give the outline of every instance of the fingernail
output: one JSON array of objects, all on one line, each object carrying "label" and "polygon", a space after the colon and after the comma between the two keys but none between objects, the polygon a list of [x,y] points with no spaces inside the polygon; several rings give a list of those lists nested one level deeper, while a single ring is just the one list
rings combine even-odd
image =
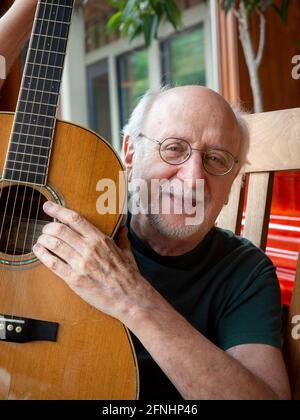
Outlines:
[{"label": "fingernail", "polygon": [[43,208],[45,210],[51,210],[49,209],[53,208],[53,203],[49,201],[48,201],[44,203]]}]

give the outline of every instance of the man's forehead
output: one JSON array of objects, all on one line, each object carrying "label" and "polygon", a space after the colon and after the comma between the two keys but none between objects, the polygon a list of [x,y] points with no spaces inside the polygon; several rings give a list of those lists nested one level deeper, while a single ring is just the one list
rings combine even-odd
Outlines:
[{"label": "man's forehead", "polygon": [[236,119],[229,105],[221,96],[206,88],[194,87],[186,87],[184,88],[175,88],[160,94],[154,101],[145,121],[145,129],[157,129],[161,132],[166,132],[176,130],[181,132],[181,126],[184,131],[188,130],[201,133],[205,129],[210,129],[214,131],[220,130],[222,132],[235,130],[237,124]]}]

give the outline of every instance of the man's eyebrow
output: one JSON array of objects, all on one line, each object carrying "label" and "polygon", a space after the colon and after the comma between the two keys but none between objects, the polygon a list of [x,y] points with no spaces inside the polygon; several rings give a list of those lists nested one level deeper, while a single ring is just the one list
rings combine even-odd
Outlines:
[{"label": "man's eyebrow", "polygon": [[[172,139],[181,139],[186,141],[192,145],[200,139],[201,139],[201,135],[200,133],[194,141],[191,137],[187,137],[186,135],[175,134],[174,133],[170,134],[166,134],[161,136],[159,140],[162,141],[169,138]],[[210,144],[207,140],[203,139],[202,139],[201,143],[203,143],[204,148],[213,148],[217,149],[228,150],[231,154],[232,152],[229,150],[228,149],[228,147],[222,146],[221,146],[218,144]]]}]

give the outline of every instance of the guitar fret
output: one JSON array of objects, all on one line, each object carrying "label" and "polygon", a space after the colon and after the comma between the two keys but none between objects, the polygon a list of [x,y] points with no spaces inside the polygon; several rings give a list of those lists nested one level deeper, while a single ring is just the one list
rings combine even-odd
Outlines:
[{"label": "guitar fret", "polygon": [[[12,138],[14,139],[16,134],[19,137],[25,137],[26,141],[32,139],[34,141],[35,137],[36,138],[40,139],[38,138],[45,140],[50,141],[53,139],[49,136],[41,136],[36,134],[32,135],[29,135],[25,133],[13,133],[13,134]],[[27,144],[27,143],[28,142],[24,143]],[[13,143],[13,140],[12,141]]]},{"label": "guitar fret", "polygon": [[18,142],[11,141],[10,143],[12,144],[16,144],[24,146],[28,146],[40,148],[50,150],[50,147],[48,146],[43,146],[26,143]]},{"label": "guitar fret", "polygon": [[50,106],[56,108],[56,106],[54,105],[49,104],[40,102],[30,101],[21,100],[19,101],[26,104],[27,103],[38,105],[46,106]]},{"label": "guitar fret", "polygon": [[32,79],[45,80],[53,82],[57,82],[60,83],[61,81],[62,80],[58,80],[41,77],[37,77],[32,75],[28,76],[30,75],[26,75],[25,77]]},{"label": "guitar fret", "polygon": [[65,56],[66,53],[65,52],[53,51],[46,50],[38,48],[34,48],[32,47],[29,49],[32,51],[37,51],[39,52],[50,53],[48,52],[58,54]]},{"label": "guitar fret", "polygon": [[47,22],[50,22],[56,24],[56,23],[59,24],[68,24],[67,22],[63,21],[56,20],[43,18],[38,17],[34,20],[36,21],[39,20]]},{"label": "guitar fret", "polygon": [[66,37],[62,37],[53,35],[39,34],[38,35],[39,37],[43,37],[60,40],[65,40],[66,42],[68,38]]},{"label": "guitar fret", "polygon": [[[6,163],[6,167],[7,169],[18,170],[23,170],[27,171],[26,167],[30,168],[32,166],[43,167],[45,168],[49,165],[45,165],[40,163],[27,162],[23,162],[18,160],[14,160],[8,159]],[[12,163],[13,165],[13,167],[9,167],[8,164],[9,164]],[[20,169],[17,168],[19,167]]]},{"label": "guitar fret", "polygon": [[48,67],[57,68],[61,69],[61,67],[59,66],[44,64],[37,63],[39,64],[32,62],[28,61],[27,63],[31,65],[42,66]]},{"label": "guitar fret", "polygon": [[35,157],[39,157],[44,158],[44,157],[38,154],[29,154],[22,152],[17,152],[11,151],[8,153],[13,154],[11,153],[15,154],[19,154],[28,156],[32,157],[31,156]]},{"label": "guitar fret", "polygon": [[45,42],[47,38],[53,40],[61,41],[64,42],[64,41],[67,42],[68,38],[66,38],[59,36],[52,35],[34,34],[33,36],[33,40],[34,42],[34,37],[38,37],[38,38],[39,41],[46,37]]},{"label": "guitar fret", "polygon": [[[36,89],[36,90],[33,91],[36,92],[50,94],[54,94],[58,96],[58,93],[57,92],[45,91]],[[32,90],[28,88],[24,87],[23,86],[22,90],[26,90],[32,92]]]},{"label": "guitar fret", "polygon": [[[57,4],[55,1],[56,0],[52,0],[51,4],[47,3],[49,4],[44,3],[43,0],[41,0],[40,2],[42,5],[53,6],[51,5],[56,6],[64,6],[62,7],[71,9],[74,7],[71,5],[65,4],[63,4],[67,2],[63,0],[57,0]],[[69,0],[69,3],[73,4],[73,0]]]},{"label": "guitar fret", "polygon": [[25,125],[25,126],[36,127],[48,129],[52,127],[45,126],[47,127],[44,126],[32,123],[19,122],[17,121],[16,120],[15,124],[18,124],[22,126]]},{"label": "guitar fret", "polygon": [[[26,172],[35,174],[40,175],[45,175],[43,173],[39,173],[32,171],[26,171]],[[7,168],[9,169],[7,170],[19,171],[17,172],[22,172],[22,170],[16,169]]]},{"label": "guitar fret", "polygon": [[38,117],[52,118],[48,115],[46,115],[33,113],[21,111],[17,111],[18,114],[30,115]]}]

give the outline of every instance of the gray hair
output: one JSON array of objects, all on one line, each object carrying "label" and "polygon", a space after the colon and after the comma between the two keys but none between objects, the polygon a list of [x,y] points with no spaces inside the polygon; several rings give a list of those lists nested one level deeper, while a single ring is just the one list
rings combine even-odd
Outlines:
[{"label": "gray hair", "polygon": [[[173,88],[169,86],[164,86],[157,90],[149,90],[143,95],[134,109],[130,117],[128,122],[124,127],[122,131],[124,136],[129,136],[133,144],[137,140],[140,134],[143,130],[144,123],[146,116],[149,112],[153,104],[160,94]],[[240,104],[229,104],[236,118],[240,132],[241,146],[239,156],[240,166],[242,167],[247,161],[247,156],[249,148],[249,132],[247,123],[244,117],[247,113],[241,108]]]}]

